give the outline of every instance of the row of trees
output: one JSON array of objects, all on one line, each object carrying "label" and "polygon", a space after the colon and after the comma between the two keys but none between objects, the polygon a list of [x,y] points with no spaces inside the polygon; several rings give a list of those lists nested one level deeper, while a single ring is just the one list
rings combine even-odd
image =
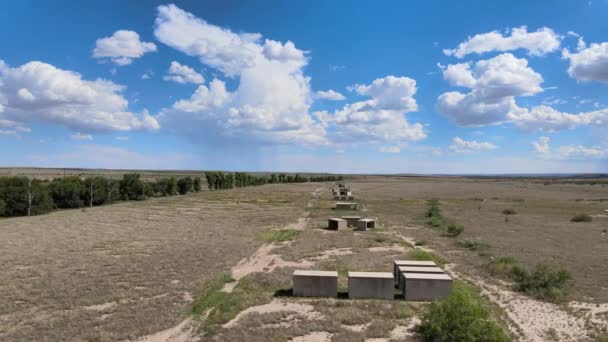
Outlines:
[{"label": "row of trees", "polygon": [[139,173],[124,174],[121,180],[99,176],[88,177],[83,179],[75,176],[57,178],[51,181],[43,181],[26,177],[0,177],[0,216],[17,216],[42,214],[57,208],[78,208],[86,206],[91,207],[104,204],[108,204],[120,200],[143,200],[148,197],[167,196],[182,194],[186,194],[193,191],[197,192],[202,189],[202,182],[200,177],[186,177],[180,178],[172,177],[152,182],[143,181]]},{"label": "row of trees", "polygon": [[328,176],[304,177],[299,174],[292,175],[280,174],[272,174],[268,177],[264,176],[255,176],[245,173],[239,172],[231,173],[217,172],[206,172],[205,174],[209,190],[217,190],[237,188],[249,186],[254,186],[266,184],[293,183],[315,182],[338,181],[342,181],[344,176]]},{"label": "row of trees", "polygon": [[[143,200],[149,197],[183,195],[188,193],[202,191],[202,181],[200,177],[165,178],[150,182],[143,181],[140,174],[135,173],[123,174],[122,180],[100,176],[82,178],[74,176],[53,179],[52,181],[44,181],[22,176],[8,177],[0,177],[0,216],[18,216],[43,214],[57,208],[65,209],[70,208],[90,207],[112,203],[116,201]],[[272,174],[268,176],[256,176],[241,172],[230,173],[218,172],[206,172],[205,174],[209,190],[217,190],[260,185],[270,183],[292,183],[338,181],[342,180],[342,176],[323,176],[306,178],[300,175]]]}]

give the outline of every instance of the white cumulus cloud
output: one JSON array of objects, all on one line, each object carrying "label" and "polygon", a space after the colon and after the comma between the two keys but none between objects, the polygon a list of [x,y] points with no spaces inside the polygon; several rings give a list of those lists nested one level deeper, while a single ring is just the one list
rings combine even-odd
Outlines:
[{"label": "white cumulus cloud", "polygon": [[157,47],[154,43],[141,41],[138,33],[127,30],[118,30],[111,36],[97,39],[95,47],[92,54],[93,58],[104,59],[108,59],[117,65],[122,66],[131,64],[133,59],[140,58],[146,53],[156,51]]},{"label": "white cumulus cloud", "polygon": [[159,125],[155,118],[150,115],[145,111],[138,115],[128,111],[128,102],[121,94],[125,87],[107,80],[99,79],[91,81],[82,79],[81,75],[71,71],[60,69],[52,65],[37,61],[29,62],[19,67],[13,68],[9,67],[0,60],[0,102],[4,110],[0,115],[0,122],[13,122],[13,126],[23,126],[27,123],[36,121],[62,125],[79,132],[106,131],[158,130]]},{"label": "white cumulus cloud", "polygon": [[520,49],[526,49],[530,55],[537,56],[541,56],[557,50],[560,46],[562,37],[549,28],[544,27],[532,32],[528,32],[526,25],[520,27],[511,29],[508,35],[497,31],[493,31],[476,35],[459,44],[455,49],[446,49],[442,52],[447,55],[462,58],[471,53],[481,54],[494,51],[510,51]]},{"label": "white cumulus cloud", "polygon": [[[326,143],[325,131],[308,113],[313,98],[310,87],[310,78],[304,75],[303,68],[308,62],[304,51],[298,50],[292,42],[284,43],[267,39],[263,41],[261,35],[256,33],[235,33],[227,29],[213,25],[173,5],[158,6],[158,15],[155,22],[155,36],[162,42],[186,54],[197,57],[202,63],[221,72],[226,77],[238,77],[237,88],[229,92],[223,80],[216,78],[208,84],[201,84],[190,98],[176,101],[172,107],[164,110],[161,115],[162,122],[167,124],[168,129],[199,138],[219,138],[248,141],[318,144]],[[200,129],[206,129],[207,135],[200,135]]]},{"label": "white cumulus cloud", "polygon": [[465,153],[496,149],[497,146],[489,142],[480,142],[473,140],[467,141],[459,137],[454,137],[452,143],[448,148],[452,151],[458,153]]},{"label": "white cumulus cloud", "polygon": [[563,145],[551,150],[550,145],[550,138],[541,135],[537,141],[533,142],[533,146],[536,152],[541,158],[546,159],[569,160],[608,159],[608,148],[599,146],[569,145]]},{"label": "white cumulus cloud", "polygon": [[608,83],[608,42],[598,43],[593,43],[588,46],[580,39],[578,47],[578,52],[571,52],[567,49],[564,49],[561,56],[569,61],[569,65],[568,72],[570,76],[580,81],[595,81]]},{"label": "white cumulus cloud", "polygon": [[317,98],[335,101],[342,101],[346,99],[346,97],[342,94],[338,92],[331,89],[330,89],[326,91],[318,91],[316,92]]},{"label": "white cumulus cloud", "polygon": [[193,69],[188,66],[179,63],[175,61],[172,61],[167,75],[162,78],[168,81],[172,81],[183,84],[188,83],[201,84],[205,82],[204,77]]},{"label": "white cumulus cloud", "polygon": [[543,81],[542,76],[530,68],[526,59],[516,57],[508,52],[487,60],[481,60],[473,64],[465,63],[450,65],[443,70],[443,76],[451,85],[469,88],[471,91],[465,94],[460,92],[447,92],[439,96],[437,103],[437,109],[457,124],[464,126],[478,126],[498,123],[507,121],[509,114],[523,110],[515,104],[515,96],[529,96],[544,91],[540,85]]}]

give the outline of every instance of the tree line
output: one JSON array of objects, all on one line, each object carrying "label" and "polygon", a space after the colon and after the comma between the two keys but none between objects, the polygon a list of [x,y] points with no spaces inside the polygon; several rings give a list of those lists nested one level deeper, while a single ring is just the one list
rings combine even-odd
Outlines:
[{"label": "tree line", "polygon": [[140,174],[135,173],[123,174],[122,179],[118,179],[100,176],[82,178],[75,176],[56,178],[51,181],[45,181],[22,176],[6,177],[0,177],[0,216],[26,216],[43,214],[56,209],[80,208],[86,206],[90,207],[112,203],[118,201],[143,200],[149,197],[169,196],[201,191],[202,187],[201,177],[172,177],[155,181],[143,181]]},{"label": "tree line", "polygon": [[226,173],[219,171],[214,171],[212,172],[206,172],[205,174],[209,190],[217,190],[228,189],[267,184],[294,183],[316,182],[339,181],[343,181],[343,176],[334,176],[330,175],[326,176],[304,177],[299,174],[292,175],[282,174],[270,174],[268,177],[264,176],[256,176],[241,172],[230,173]]},{"label": "tree line", "polygon": [[[120,179],[101,176],[95,176],[83,178],[76,176],[71,176],[56,178],[51,181],[41,180],[23,176],[0,177],[0,216],[26,216],[43,214],[56,209],[62,209],[90,207],[108,204],[118,201],[144,200],[150,197],[181,195],[202,190],[202,179],[198,177],[175,177],[163,178],[156,181],[143,181],[139,173],[127,173]],[[262,176],[256,176],[241,172],[230,173],[218,172],[206,172],[205,175],[209,190],[219,190],[261,185],[265,184],[337,181],[343,180],[343,176],[328,176],[304,177],[300,175],[272,174],[268,177]]]}]

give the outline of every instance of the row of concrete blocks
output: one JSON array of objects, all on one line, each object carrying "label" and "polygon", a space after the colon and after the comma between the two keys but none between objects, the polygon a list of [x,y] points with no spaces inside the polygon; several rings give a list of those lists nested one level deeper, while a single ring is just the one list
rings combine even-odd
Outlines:
[{"label": "row of concrete blocks", "polygon": [[[394,299],[395,280],[402,278],[402,282],[400,286],[404,299],[410,301],[430,301],[448,297],[452,290],[452,280],[447,274],[439,273],[425,273],[420,270],[428,268],[431,266],[414,266],[420,262],[409,261],[412,268],[419,267],[421,269],[412,273],[403,269],[396,279],[395,272],[348,272],[348,297],[355,299],[361,298],[374,299]],[[307,297],[337,297],[338,272],[333,271],[296,270],[293,274],[293,295]]]},{"label": "row of concrete blocks", "polygon": [[357,230],[365,231],[366,230],[375,228],[375,220],[370,218],[363,218],[359,216],[342,216],[342,218],[328,218],[328,230],[345,230],[349,227],[353,227]]}]

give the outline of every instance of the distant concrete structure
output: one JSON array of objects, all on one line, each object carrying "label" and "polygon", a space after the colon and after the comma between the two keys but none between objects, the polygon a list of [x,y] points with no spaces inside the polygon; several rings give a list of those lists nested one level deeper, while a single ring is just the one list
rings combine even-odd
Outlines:
[{"label": "distant concrete structure", "polygon": [[453,285],[452,279],[449,275],[445,274],[419,273],[403,273],[404,289],[403,291],[404,299],[410,301],[429,301],[441,299],[448,297],[451,294]]},{"label": "distant concrete structure", "polygon": [[340,210],[356,210],[357,208],[357,203],[353,202],[336,202],[336,204],[335,209]]},{"label": "distant concrete structure", "polygon": [[431,261],[427,261],[407,260],[393,260],[393,272],[395,279],[395,284],[397,284],[400,278],[400,276],[398,268],[400,266],[423,267],[430,267],[437,266],[435,262]]},{"label": "distant concrete structure", "polygon": [[357,221],[361,219],[361,216],[342,216],[341,218],[347,221],[347,226],[351,227],[355,227],[357,225]]},{"label": "distant concrete structure", "polygon": [[293,296],[312,297],[337,297],[337,293],[338,273],[335,271],[325,271],[303,270],[296,270],[293,274]]},{"label": "distant concrete structure", "polygon": [[397,279],[398,288],[404,291],[404,283],[403,278],[404,280],[403,273],[414,273],[437,274],[443,274],[444,270],[438,267],[434,266],[398,266]]},{"label": "distant concrete structure", "polygon": [[348,297],[353,299],[360,298],[394,299],[394,276],[389,272],[348,272]]},{"label": "distant concrete structure", "polygon": [[331,230],[346,230],[347,228],[347,221],[343,219],[339,218],[329,218],[328,221],[328,229]]},{"label": "distant concrete structure", "polygon": [[361,219],[356,222],[356,226],[357,230],[364,231],[370,229],[374,229],[375,227],[375,220],[370,218],[364,218],[362,219]]}]

